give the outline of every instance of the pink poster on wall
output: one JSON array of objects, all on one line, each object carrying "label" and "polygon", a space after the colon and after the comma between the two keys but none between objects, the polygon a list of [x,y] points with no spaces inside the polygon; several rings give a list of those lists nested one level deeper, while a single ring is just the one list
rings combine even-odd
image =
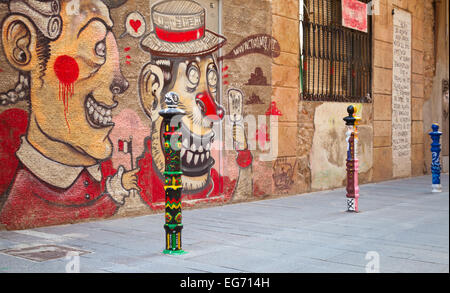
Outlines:
[{"label": "pink poster on wall", "polygon": [[367,4],[356,0],[342,0],[342,25],[349,28],[365,32],[367,32]]}]

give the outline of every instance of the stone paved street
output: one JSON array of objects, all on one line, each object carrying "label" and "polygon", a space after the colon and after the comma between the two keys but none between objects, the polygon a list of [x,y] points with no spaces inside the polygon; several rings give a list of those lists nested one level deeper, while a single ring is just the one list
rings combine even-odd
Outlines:
[{"label": "stone paved street", "polygon": [[344,188],[267,200],[184,211],[183,248],[189,253],[179,256],[162,255],[164,243],[163,216],[159,214],[16,231],[0,231],[0,272],[49,272],[64,273],[69,262],[73,259],[64,255],[56,259],[39,262],[13,256],[5,253],[7,249],[18,249],[43,245],[54,245],[78,249],[90,252],[79,256],[80,272],[212,272],[216,273],[253,272],[344,272],[364,273],[372,255],[378,255],[380,272],[449,272],[449,174],[442,174],[443,193],[431,194],[431,176],[425,176],[360,186],[360,213],[347,213]]}]

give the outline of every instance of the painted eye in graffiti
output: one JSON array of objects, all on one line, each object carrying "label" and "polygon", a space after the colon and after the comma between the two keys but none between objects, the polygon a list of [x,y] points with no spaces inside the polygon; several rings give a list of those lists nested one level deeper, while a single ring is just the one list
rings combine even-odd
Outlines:
[{"label": "painted eye in graffiti", "polygon": [[217,88],[218,76],[217,71],[215,65],[211,63],[211,64],[208,65],[207,77],[207,81],[210,92],[214,95],[216,94]]},{"label": "painted eye in graffiti", "polygon": [[96,55],[100,56],[101,57],[105,57],[106,55],[106,44],[104,40],[99,42],[98,42],[95,47],[95,51]]},{"label": "painted eye in graffiti", "polygon": [[198,85],[200,77],[199,69],[197,65],[194,63],[190,63],[188,66],[186,74],[188,79],[191,84],[191,85],[187,87],[191,88],[196,88]]}]

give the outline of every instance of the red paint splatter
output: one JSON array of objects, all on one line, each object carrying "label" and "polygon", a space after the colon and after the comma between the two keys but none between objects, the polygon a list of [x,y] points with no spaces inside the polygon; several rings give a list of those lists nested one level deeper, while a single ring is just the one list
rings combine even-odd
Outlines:
[{"label": "red paint splatter", "polygon": [[127,55],[126,57],[127,59],[131,59],[131,56]]},{"label": "red paint splatter", "polygon": [[71,57],[66,55],[62,55],[57,58],[54,64],[54,70],[59,81],[59,100],[62,100],[64,105],[64,113],[67,125],[70,132],[70,127],[67,119],[68,107],[68,99],[73,96],[74,92],[74,84],[78,78],[79,74],[79,68],[78,64],[75,59]]},{"label": "red paint splatter", "polygon": [[275,101],[272,101],[271,104],[266,112],[266,116],[270,116],[272,115],[277,116],[281,116],[282,114],[280,110],[278,109]]},{"label": "red paint splatter", "polygon": [[229,67],[227,66],[223,68],[222,67],[222,72],[223,72],[227,71]]},{"label": "red paint splatter", "polygon": [[130,49],[130,47],[127,47],[123,49],[125,50],[123,51],[128,52]]},{"label": "red paint splatter", "polygon": [[129,65],[132,63],[130,61],[126,61],[126,64]]}]

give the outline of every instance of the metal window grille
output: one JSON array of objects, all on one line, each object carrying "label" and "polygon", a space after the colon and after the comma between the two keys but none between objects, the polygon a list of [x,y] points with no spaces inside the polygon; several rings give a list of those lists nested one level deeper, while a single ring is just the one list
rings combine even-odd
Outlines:
[{"label": "metal window grille", "polygon": [[[371,65],[372,61],[371,42],[371,17],[368,16],[368,33],[347,28],[342,26],[341,0],[303,0],[304,5],[302,25],[303,31],[303,44],[301,50],[302,56],[300,69],[301,73],[302,100],[311,101],[358,102],[366,103],[371,101]],[[366,0],[361,2],[370,2]]]}]

